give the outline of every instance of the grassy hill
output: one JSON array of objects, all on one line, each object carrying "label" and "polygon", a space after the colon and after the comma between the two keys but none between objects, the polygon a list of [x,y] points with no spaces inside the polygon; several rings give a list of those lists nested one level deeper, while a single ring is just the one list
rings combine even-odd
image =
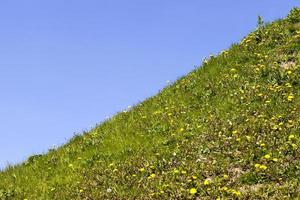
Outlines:
[{"label": "grassy hill", "polygon": [[0,175],[0,199],[20,199],[24,200],[47,199],[177,199],[300,199],[300,48],[300,9],[294,8],[286,18],[269,24],[258,23],[258,29],[251,33],[238,44],[232,45],[230,49],[207,59],[203,65],[164,89],[160,93],[104,122],[89,132],[74,137],[67,144],[44,155],[33,156],[20,165],[7,167]]}]

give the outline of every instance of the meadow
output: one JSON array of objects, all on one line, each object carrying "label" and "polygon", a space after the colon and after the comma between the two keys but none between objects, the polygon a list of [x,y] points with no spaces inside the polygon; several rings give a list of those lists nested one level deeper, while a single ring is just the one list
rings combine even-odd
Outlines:
[{"label": "meadow", "polygon": [[260,17],[256,31],[252,32],[239,43],[232,46],[218,55],[210,56],[196,69],[165,88],[156,95],[115,115],[89,131],[75,136],[66,144],[56,149],[51,149],[46,154],[31,156],[26,162],[13,166],[9,166],[0,173],[0,200],[71,199],[212,199],[300,199],[300,61],[300,8],[294,8],[286,18],[265,24]]}]

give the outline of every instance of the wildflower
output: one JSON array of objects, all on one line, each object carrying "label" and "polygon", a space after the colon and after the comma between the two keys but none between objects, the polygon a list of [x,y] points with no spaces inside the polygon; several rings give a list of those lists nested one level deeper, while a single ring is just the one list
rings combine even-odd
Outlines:
[{"label": "wildflower", "polygon": [[106,191],[107,193],[111,193],[112,191],[111,187],[110,189],[109,187]]},{"label": "wildflower", "polygon": [[267,166],[263,165],[262,166],[261,164],[260,169],[265,170],[267,169]]},{"label": "wildflower", "polygon": [[209,185],[210,184],[210,180],[209,179],[205,179],[203,183],[205,185]]},{"label": "wildflower", "polygon": [[184,171],[181,171],[182,174],[186,174],[187,172],[183,170]]},{"label": "wildflower", "polygon": [[85,191],[82,189],[80,189],[79,192],[82,193]]},{"label": "wildflower", "polygon": [[292,86],[290,83],[286,83],[285,86],[289,88],[293,87]]},{"label": "wildflower", "polygon": [[273,158],[272,161],[277,162],[279,160],[277,158]]},{"label": "wildflower", "polygon": [[287,98],[288,101],[291,101],[295,98],[294,97],[293,95],[289,95]]},{"label": "wildflower", "polygon": [[156,177],[156,175],[152,173],[148,178],[151,179],[152,177],[152,179]]},{"label": "wildflower", "polygon": [[264,158],[269,159],[271,158],[271,155],[270,154],[266,154],[264,157]]},{"label": "wildflower", "polygon": [[228,179],[230,177],[228,175],[224,174],[223,177],[224,179]]},{"label": "wildflower", "polygon": [[289,135],[288,139],[291,140],[295,138],[295,135]]},{"label": "wildflower", "polygon": [[192,179],[196,180],[198,177],[194,175],[193,174]]},{"label": "wildflower", "polygon": [[145,168],[140,168],[139,171],[141,172],[145,172]]},{"label": "wildflower", "polygon": [[258,170],[266,170],[267,168],[267,166],[259,164],[255,164],[255,168]]},{"label": "wildflower", "polygon": [[197,189],[195,188],[191,188],[189,191],[190,194],[193,195],[197,193]]},{"label": "wildflower", "polygon": [[232,190],[232,194],[236,195],[237,196],[241,196],[241,192],[240,191]]}]

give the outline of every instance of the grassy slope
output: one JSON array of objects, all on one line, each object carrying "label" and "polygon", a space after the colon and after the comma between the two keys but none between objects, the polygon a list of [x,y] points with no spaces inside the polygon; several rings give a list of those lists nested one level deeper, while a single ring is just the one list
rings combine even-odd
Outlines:
[{"label": "grassy slope", "polygon": [[32,156],[26,162],[18,166],[10,167],[0,173],[0,199],[134,199],[184,199],[188,198],[215,199],[264,199],[268,198],[283,199],[300,198],[300,148],[300,93],[300,9],[294,9],[287,18],[264,26],[249,35],[239,45],[234,45],[227,51],[222,52],[219,56],[209,58],[202,66],[163,90],[157,95],[145,101],[126,112],[120,113],[88,133],[75,137],[67,144],[42,156]]}]

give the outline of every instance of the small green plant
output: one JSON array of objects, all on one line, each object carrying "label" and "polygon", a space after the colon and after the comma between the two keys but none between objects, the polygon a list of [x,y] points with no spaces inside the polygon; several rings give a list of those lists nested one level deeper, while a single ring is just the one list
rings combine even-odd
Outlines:
[{"label": "small green plant", "polygon": [[257,28],[260,29],[264,27],[264,21],[262,17],[263,16],[258,16],[257,21]]}]

